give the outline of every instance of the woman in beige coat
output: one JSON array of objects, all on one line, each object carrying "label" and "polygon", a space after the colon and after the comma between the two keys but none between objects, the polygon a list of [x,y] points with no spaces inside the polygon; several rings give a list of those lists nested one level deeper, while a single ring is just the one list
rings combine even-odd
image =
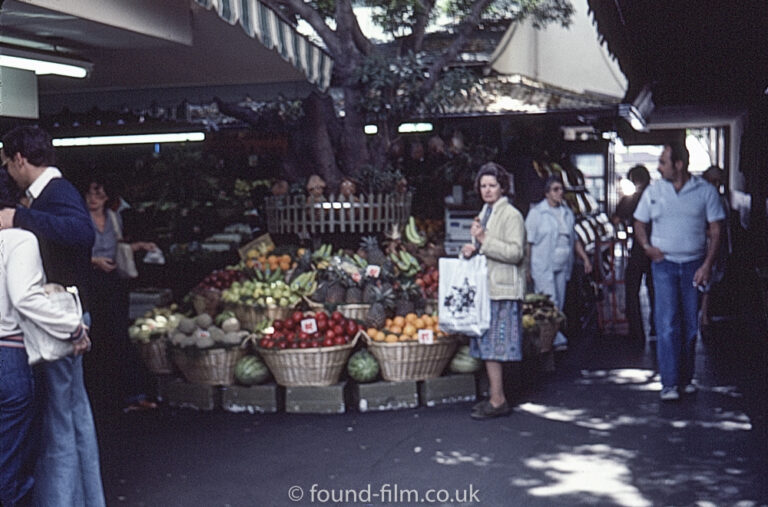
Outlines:
[{"label": "woman in beige coat", "polygon": [[472,356],[484,359],[489,381],[489,399],[476,404],[471,414],[476,420],[507,415],[511,410],[506,398],[503,387],[502,362],[522,361],[522,303],[525,294],[526,278],[525,247],[526,243],[524,220],[522,214],[508,202],[507,195],[510,189],[510,181],[506,170],[493,162],[481,166],[475,181],[475,187],[485,203],[480,214],[475,220],[470,231],[473,241],[463,246],[461,252],[466,258],[478,253],[485,255],[487,259],[491,305],[491,322],[489,330],[480,337],[471,339],[470,348]]}]

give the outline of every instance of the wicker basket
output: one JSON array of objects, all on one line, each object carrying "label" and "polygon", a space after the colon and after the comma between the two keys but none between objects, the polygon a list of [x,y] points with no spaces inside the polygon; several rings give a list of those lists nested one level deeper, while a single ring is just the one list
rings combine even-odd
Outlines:
[{"label": "wicker basket", "polygon": [[345,304],[338,306],[338,310],[348,319],[358,320],[362,320],[366,318],[367,313],[371,306],[370,304]]},{"label": "wicker basket", "polygon": [[163,336],[144,343],[140,342],[136,343],[141,357],[150,372],[157,374],[169,374],[173,373],[175,369],[173,363],[169,358],[167,337]]},{"label": "wicker basket", "polygon": [[215,348],[204,350],[194,350],[189,352],[174,347],[172,355],[175,364],[188,382],[193,383],[211,385],[232,385],[234,381],[234,372],[236,364],[246,353],[245,349],[240,347],[232,348]]},{"label": "wicker basket", "polygon": [[195,289],[192,295],[192,305],[197,315],[205,313],[211,316],[217,316],[222,294],[220,290],[213,288],[206,288],[204,289]]},{"label": "wicker basket", "polygon": [[258,348],[258,352],[272,373],[277,384],[290,387],[295,386],[327,386],[337,383],[351,353],[358,340],[360,332],[349,343],[342,345],[327,347],[300,349],[283,349],[279,350]]},{"label": "wicker basket", "polygon": [[265,307],[248,305],[239,303],[225,305],[225,309],[232,311],[240,323],[242,328],[252,332],[258,324],[265,320],[269,319],[274,320],[287,318],[294,309],[290,307],[271,306]]},{"label": "wicker basket", "polygon": [[423,380],[440,376],[453,356],[458,345],[458,341],[453,338],[442,338],[431,344],[423,344],[413,341],[392,343],[377,342],[370,339],[367,335],[365,335],[369,350],[379,362],[382,376],[385,380],[390,381]]},{"label": "wicker basket", "polygon": [[324,304],[319,302],[317,302],[307,297],[303,297],[304,300],[311,311],[320,311],[324,309]]}]

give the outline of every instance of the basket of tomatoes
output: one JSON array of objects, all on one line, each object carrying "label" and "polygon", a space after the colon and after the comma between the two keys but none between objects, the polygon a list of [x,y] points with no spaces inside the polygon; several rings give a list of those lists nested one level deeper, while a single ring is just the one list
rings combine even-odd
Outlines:
[{"label": "basket of tomatoes", "polygon": [[311,312],[294,311],[288,318],[275,320],[272,327],[274,331],[261,337],[257,343],[258,351],[279,385],[286,386],[325,386],[337,383],[349,357],[361,334],[362,326],[352,319],[348,319],[336,310],[330,314],[323,311]]}]

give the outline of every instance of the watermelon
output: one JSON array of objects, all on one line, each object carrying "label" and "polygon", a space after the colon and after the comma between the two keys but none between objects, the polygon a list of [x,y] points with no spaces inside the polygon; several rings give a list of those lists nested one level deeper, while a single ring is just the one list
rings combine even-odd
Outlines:
[{"label": "watermelon", "polygon": [[354,380],[360,383],[370,382],[376,379],[380,369],[377,360],[366,350],[360,350],[352,355],[349,360],[347,366],[347,370],[350,377]]},{"label": "watermelon", "polygon": [[482,365],[482,360],[471,356],[469,352],[469,345],[465,345],[460,347],[451,361],[449,368],[451,372],[458,373],[473,373],[479,370]]},{"label": "watermelon", "polygon": [[235,377],[238,382],[246,386],[258,384],[262,383],[268,379],[270,374],[269,370],[260,357],[253,355],[246,355],[239,360],[235,367]]}]

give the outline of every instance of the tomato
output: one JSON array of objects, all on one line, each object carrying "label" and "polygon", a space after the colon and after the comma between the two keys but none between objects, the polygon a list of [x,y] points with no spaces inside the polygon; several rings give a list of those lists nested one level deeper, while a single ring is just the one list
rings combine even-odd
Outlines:
[{"label": "tomato", "polygon": [[295,310],[291,316],[291,320],[296,324],[300,323],[300,321],[304,319],[304,316],[302,312],[297,310],[296,312]]},{"label": "tomato", "polygon": [[302,341],[305,341],[309,339],[309,335],[307,332],[301,331],[298,335],[298,339]]},{"label": "tomato", "polygon": [[338,324],[337,324],[333,326],[333,330],[334,334],[338,336],[340,335],[344,335],[345,333],[344,327],[342,325]]},{"label": "tomato", "polygon": [[337,310],[331,314],[331,319],[335,322],[341,322],[344,318],[343,314],[339,311]]},{"label": "tomato", "polygon": [[293,341],[295,342],[290,342],[290,344],[288,346],[289,349],[295,349],[299,348],[300,342]]},{"label": "tomato", "polygon": [[273,322],[273,327],[275,331],[279,331],[283,329],[284,327],[284,323],[283,321],[278,319]]},{"label": "tomato", "polygon": [[263,348],[270,348],[273,346],[274,342],[269,338],[264,337],[259,340],[259,346]]},{"label": "tomato", "polygon": [[316,320],[317,326],[317,328],[319,332],[324,332],[327,328],[328,330],[328,321],[326,320]]},{"label": "tomato", "polygon": [[345,330],[346,334],[350,336],[354,336],[357,333],[358,329],[358,324],[353,320],[348,320],[345,325]]},{"label": "tomato", "polygon": [[347,338],[343,335],[337,335],[333,340],[333,344],[336,345],[343,345],[347,343]]},{"label": "tomato", "polygon": [[322,346],[322,341],[318,340],[312,340],[310,343],[310,347],[315,348]]},{"label": "tomato", "polygon": [[328,315],[324,312],[320,311],[322,312],[318,312],[315,314],[315,318],[318,322],[321,321],[327,321],[328,317]]},{"label": "tomato", "polygon": [[326,347],[335,345],[334,344],[334,339],[332,338],[326,337],[322,342],[322,346]]},{"label": "tomato", "polygon": [[299,342],[299,348],[303,349],[311,347],[310,346],[310,342],[308,341],[303,341]]},{"label": "tomato", "polygon": [[336,335],[336,334],[333,329],[329,329],[325,331],[325,335],[324,335],[326,339],[330,339],[332,340]]},{"label": "tomato", "polygon": [[288,345],[288,342],[286,341],[278,341],[280,342],[276,342],[276,344],[277,348],[282,349],[286,349]]},{"label": "tomato", "polygon": [[292,331],[286,333],[285,338],[288,341],[294,341],[296,337],[296,333]]}]

